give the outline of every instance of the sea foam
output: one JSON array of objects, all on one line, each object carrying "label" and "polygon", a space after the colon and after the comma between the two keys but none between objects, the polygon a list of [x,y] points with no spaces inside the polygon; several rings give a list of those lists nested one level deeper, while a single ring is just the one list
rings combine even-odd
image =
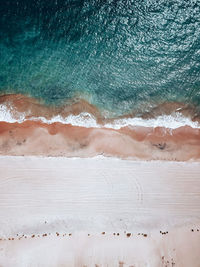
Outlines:
[{"label": "sea foam", "polygon": [[143,119],[138,117],[130,118],[115,119],[110,123],[101,124],[97,123],[96,118],[89,113],[85,112],[80,113],[79,115],[75,115],[71,114],[66,117],[63,117],[59,115],[55,116],[50,119],[41,116],[39,117],[32,117],[30,116],[27,118],[25,113],[21,113],[16,111],[11,108],[13,107],[8,107],[2,104],[0,106],[0,121],[11,123],[16,123],[14,122],[21,123],[27,121],[40,121],[47,124],[51,124],[57,122],[64,124],[69,124],[73,126],[76,126],[90,128],[102,128],[119,129],[127,126],[132,127],[136,126],[151,127],[163,127],[167,128],[174,129],[184,126],[189,126],[193,128],[200,128],[200,124],[196,121],[192,121],[190,118],[183,116],[180,112],[176,112],[171,115],[162,115],[155,118],[149,119]]}]

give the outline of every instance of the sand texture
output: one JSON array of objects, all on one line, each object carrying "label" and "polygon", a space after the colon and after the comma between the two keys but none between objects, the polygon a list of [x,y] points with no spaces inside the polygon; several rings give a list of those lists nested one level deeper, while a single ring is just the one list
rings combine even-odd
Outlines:
[{"label": "sand texture", "polygon": [[91,157],[99,155],[109,156],[123,158],[127,158],[147,160],[157,160],[186,161],[191,160],[196,161],[200,161],[200,129],[192,128],[188,126],[180,127],[176,129],[168,129],[160,127],[153,128],[149,127],[125,127],[118,130],[114,129],[100,128],[88,128],[62,124],[58,123],[47,124],[35,121],[28,121],[21,123],[14,123],[0,122],[0,155],[16,155],[20,156],[25,155],[54,156],[77,157]]},{"label": "sand texture", "polygon": [[90,159],[64,158],[24,157],[1,156],[0,161],[0,239],[0,266],[78,266],[120,266],[145,266],[156,267],[165,266],[196,267],[200,266],[200,196],[199,192],[200,182],[200,163],[191,162],[185,163],[157,161],[149,162],[139,162],[99,157]]}]

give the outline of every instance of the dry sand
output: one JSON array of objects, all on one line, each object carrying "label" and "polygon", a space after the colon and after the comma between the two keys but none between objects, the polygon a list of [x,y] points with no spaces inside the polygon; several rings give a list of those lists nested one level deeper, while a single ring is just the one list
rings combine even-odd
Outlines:
[{"label": "dry sand", "polygon": [[0,266],[15,266],[19,267],[34,266],[88,266],[125,266],[142,266],[158,267],[163,266],[200,267],[200,196],[199,192],[200,184],[200,164],[196,162],[168,162],[156,161],[152,162],[132,161],[98,157],[90,159],[66,158],[20,157],[1,156],[0,161],[0,239]]},{"label": "dry sand", "polygon": [[170,129],[159,127],[125,127],[118,130],[103,128],[88,128],[62,124],[58,123],[47,124],[36,121],[27,121],[22,123],[14,123],[0,122],[0,155],[32,155],[78,157],[92,157],[98,155],[102,155],[123,158],[129,158],[143,160],[160,160],[183,161],[193,160],[200,161],[200,129],[186,126],[175,129]]}]

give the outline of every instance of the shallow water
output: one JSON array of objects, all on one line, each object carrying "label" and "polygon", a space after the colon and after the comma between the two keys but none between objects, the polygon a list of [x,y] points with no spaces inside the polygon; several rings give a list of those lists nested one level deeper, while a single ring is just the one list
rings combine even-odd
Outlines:
[{"label": "shallow water", "polygon": [[200,108],[200,16],[200,3],[196,1],[112,1],[64,1],[60,0],[54,1],[40,0],[30,1],[26,0],[16,1],[0,1],[0,93],[24,93],[42,99],[49,104],[59,104],[68,99],[78,97],[83,98],[101,109],[110,111],[117,115],[121,115],[132,110],[146,110],[151,106],[155,106],[165,101],[175,101],[193,104]]}]

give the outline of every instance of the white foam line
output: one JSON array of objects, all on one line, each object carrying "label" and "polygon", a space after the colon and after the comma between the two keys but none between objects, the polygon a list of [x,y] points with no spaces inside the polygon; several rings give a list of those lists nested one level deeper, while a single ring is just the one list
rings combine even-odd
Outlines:
[{"label": "white foam line", "polygon": [[200,126],[198,122],[194,122],[190,119],[177,112],[178,113],[176,113],[172,115],[164,115],[151,119],[144,119],[135,117],[135,118],[118,119],[116,120],[111,124],[106,124],[105,127],[119,129],[126,126],[135,126],[154,127],[162,127],[174,129],[184,126],[189,126],[193,128],[200,128]]},{"label": "white foam line", "polygon": [[12,123],[16,122],[21,123],[28,120],[35,121],[40,121],[45,123],[50,124],[57,122],[64,124],[70,124],[74,126],[77,126],[89,128],[100,128],[105,127],[103,128],[119,129],[126,126],[130,126],[135,127],[133,126],[156,127],[163,127],[167,128],[174,129],[178,128],[182,126],[189,126],[193,128],[200,128],[199,122],[193,122],[190,118],[184,117],[181,113],[177,112],[172,115],[163,115],[153,119],[131,118],[116,119],[111,123],[103,124],[105,125],[98,124],[94,116],[88,113],[84,112],[77,115],[70,115],[65,118],[59,115],[55,116],[50,119],[46,119],[45,117],[31,117],[26,120],[26,114],[17,112],[10,107],[9,108],[5,105],[0,104],[0,121]]}]

